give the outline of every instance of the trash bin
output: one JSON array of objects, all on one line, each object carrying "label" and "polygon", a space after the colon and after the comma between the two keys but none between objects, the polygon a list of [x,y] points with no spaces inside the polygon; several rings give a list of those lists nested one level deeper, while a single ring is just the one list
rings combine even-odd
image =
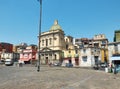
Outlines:
[{"label": "trash bin", "polygon": [[108,68],[106,66],[105,71],[107,74],[108,72]]}]

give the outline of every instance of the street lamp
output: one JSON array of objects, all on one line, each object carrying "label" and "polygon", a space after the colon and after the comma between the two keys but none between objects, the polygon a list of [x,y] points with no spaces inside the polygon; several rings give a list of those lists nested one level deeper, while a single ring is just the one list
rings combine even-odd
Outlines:
[{"label": "street lamp", "polygon": [[38,47],[38,63],[37,70],[39,73],[40,69],[40,42],[41,30],[41,25],[42,13],[42,0],[38,0],[40,4],[40,12],[39,25],[39,35],[38,40],[39,38]]}]

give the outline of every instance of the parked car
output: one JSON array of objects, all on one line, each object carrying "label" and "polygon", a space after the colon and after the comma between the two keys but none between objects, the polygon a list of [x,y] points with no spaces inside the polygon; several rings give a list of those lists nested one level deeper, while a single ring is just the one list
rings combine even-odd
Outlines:
[{"label": "parked car", "polygon": [[61,66],[61,63],[59,62],[57,63],[52,64],[55,66]]},{"label": "parked car", "polygon": [[73,64],[71,63],[66,63],[66,67],[73,67]]},{"label": "parked car", "polygon": [[93,69],[98,70],[100,69],[98,68],[100,68],[98,64],[96,65],[95,66],[94,64]]},{"label": "parked car", "polygon": [[100,67],[105,68],[106,66],[106,64],[105,63],[101,63],[100,66]]},{"label": "parked car", "polygon": [[4,64],[5,61],[2,59],[0,61],[1,66],[3,64]]},{"label": "parked car", "polygon": [[12,59],[5,59],[5,65],[7,66],[15,64],[14,63]]},{"label": "parked car", "polygon": [[3,63],[0,59],[0,63],[2,66]]}]

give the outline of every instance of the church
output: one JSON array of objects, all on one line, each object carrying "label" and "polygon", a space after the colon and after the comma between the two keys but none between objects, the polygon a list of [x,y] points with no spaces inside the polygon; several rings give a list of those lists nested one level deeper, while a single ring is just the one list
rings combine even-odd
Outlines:
[{"label": "church", "polygon": [[60,62],[62,63],[64,59],[64,49],[65,51],[67,47],[68,50],[68,46],[65,40],[65,39],[68,40],[69,40],[69,38],[67,39],[65,38],[65,34],[61,27],[58,23],[58,20],[55,20],[54,23],[49,30],[50,31],[42,32],[39,38],[40,40],[40,56],[41,64],[46,64],[51,63]]}]

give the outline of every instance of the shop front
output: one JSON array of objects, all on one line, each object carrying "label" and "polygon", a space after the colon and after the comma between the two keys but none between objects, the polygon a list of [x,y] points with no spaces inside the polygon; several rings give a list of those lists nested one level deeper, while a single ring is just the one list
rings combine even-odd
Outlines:
[{"label": "shop front", "polygon": [[112,63],[112,67],[115,73],[116,71],[117,73],[120,72],[120,56],[112,56],[110,59],[111,65]]}]

